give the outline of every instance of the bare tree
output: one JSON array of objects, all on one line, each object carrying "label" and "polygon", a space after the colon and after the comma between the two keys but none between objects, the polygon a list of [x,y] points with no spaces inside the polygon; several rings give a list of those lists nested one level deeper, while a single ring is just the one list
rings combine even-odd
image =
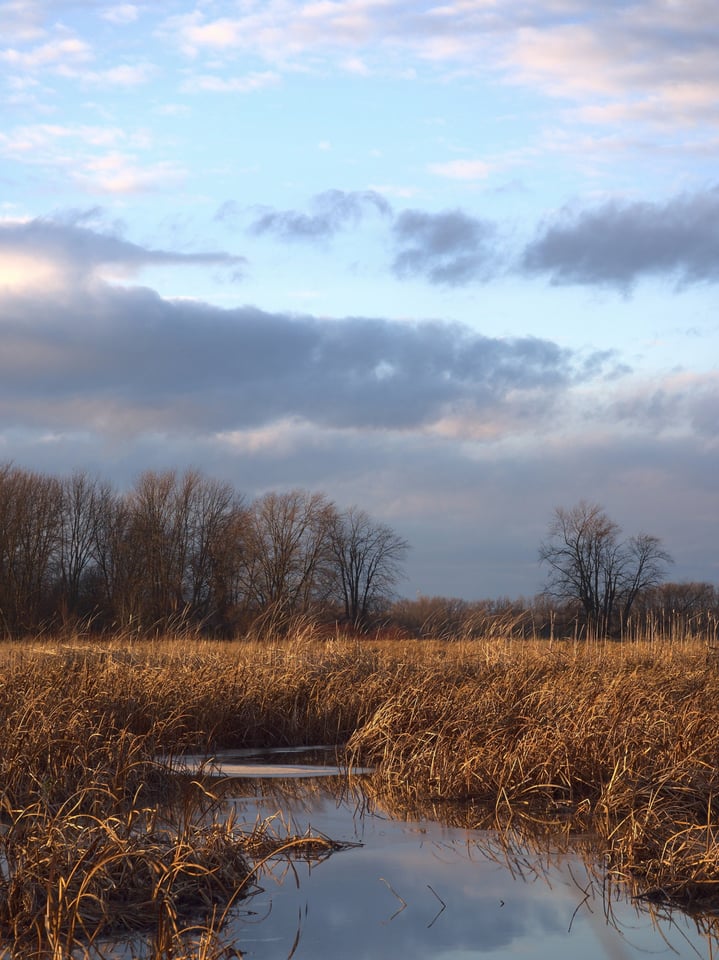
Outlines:
[{"label": "bare tree", "polygon": [[296,490],[285,493],[268,493],[254,502],[248,512],[247,519],[245,564],[243,573],[245,590],[249,602],[259,614],[258,624],[266,632],[285,628],[293,617],[309,613],[316,604],[325,599],[329,591],[331,574],[329,547],[329,535],[336,510],[323,494]]},{"label": "bare tree", "polygon": [[61,483],[55,478],[6,465],[0,468],[0,624],[6,633],[15,634],[36,628],[53,613],[49,602],[57,563],[62,499]]},{"label": "bare tree", "polygon": [[346,620],[359,629],[366,626],[370,616],[382,603],[390,600],[393,589],[401,575],[401,565],[409,545],[388,526],[373,521],[365,511],[353,506],[342,513],[336,515],[331,528],[330,545],[337,574],[338,588]]},{"label": "bare tree", "polygon": [[640,593],[659,584],[664,578],[666,567],[672,562],[672,558],[662,547],[659,538],[646,534],[640,534],[629,539],[625,546],[626,563],[619,598],[621,605],[620,615],[622,632],[626,629],[633,606]]},{"label": "bare tree", "polygon": [[109,486],[84,472],[78,471],[62,481],[62,508],[59,547],[59,597],[62,617],[76,617],[89,610],[83,611],[81,607],[83,581],[87,578],[95,562],[95,550],[98,540],[99,527],[102,520],[102,509],[110,494]]},{"label": "bare tree", "polygon": [[92,550],[93,564],[92,570],[95,604],[100,614],[98,624],[104,628],[126,628],[137,622],[137,592],[133,585],[142,575],[142,571],[136,567],[133,556],[130,533],[130,509],[126,499],[108,486],[102,488],[97,505],[97,520]]},{"label": "bare tree", "polygon": [[588,629],[597,634],[606,634],[617,626],[621,631],[626,625],[633,605],[640,592],[659,583],[671,558],[662,548],[658,538],[643,533],[626,541],[620,540],[620,528],[606,514],[600,506],[583,501],[568,511],[558,507],[550,524],[547,540],[540,545],[540,561],[547,564],[550,569],[546,593],[563,601],[574,601],[580,605]]},{"label": "bare tree", "polygon": [[231,614],[231,609],[239,600],[237,589],[237,571],[243,559],[245,547],[244,538],[246,515],[242,496],[236,493],[230,485],[189,472],[185,477],[188,543],[185,577],[185,598],[194,620],[219,630],[226,630]]},{"label": "bare tree", "polygon": [[124,623],[132,622],[141,630],[160,630],[183,624],[201,625],[210,619],[217,623],[218,604],[226,608],[228,584],[232,568],[240,562],[229,547],[236,548],[239,519],[243,516],[242,499],[230,486],[204,477],[194,469],[179,475],[174,471],[143,473],[124,501],[125,509],[117,512],[114,533],[114,572],[123,597]]},{"label": "bare tree", "polygon": [[178,480],[175,471],[156,472],[148,471],[140,476],[127,499],[129,507],[129,520],[125,543],[127,558],[134,570],[140,572],[140,577],[127,577],[127,586],[132,588],[132,608],[141,630],[165,630],[171,621],[180,622],[184,606],[182,587],[186,553],[185,520],[182,501],[184,491],[178,488]]}]

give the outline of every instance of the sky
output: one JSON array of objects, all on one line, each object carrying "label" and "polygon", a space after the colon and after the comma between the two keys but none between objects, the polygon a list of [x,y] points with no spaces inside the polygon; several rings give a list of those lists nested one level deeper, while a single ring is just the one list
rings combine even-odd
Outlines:
[{"label": "sky", "polygon": [[674,559],[670,579],[719,582],[719,171],[719,4],[714,0],[263,0],[156,0],[119,4],[89,0],[0,0],[0,461],[61,476],[83,469],[126,490],[144,470],[193,469],[231,483],[249,499],[271,490],[321,490],[341,508],[356,504],[411,543],[399,594],[478,598],[534,596],[546,581],[537,552],[556,508],[599,503],[626,534],[655,534]]}]

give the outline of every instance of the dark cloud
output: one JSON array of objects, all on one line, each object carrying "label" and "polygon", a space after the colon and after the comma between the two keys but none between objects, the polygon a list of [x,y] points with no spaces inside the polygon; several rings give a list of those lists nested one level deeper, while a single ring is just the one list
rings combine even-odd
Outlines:
[{"label": "dark cloud", "polygon": [[581,366],[580,379],[589,379],[600,376],[607,380],[617,380],[631,373],[632,368],[620,360],[618,351],[612,349],[592,351],[585,359]]},{"label": "dark cloud", "polygon": [[0,410],[24,422],[63,417],[63,407],[79,396],[95,412],[118,405],[126,412],[141,411],[148,427],[183,424],[214,429],[259,426],[290,415],[331,427],[407,429],[429,424],[457,410],[472,410],[488,418],[521,407],[522,391],[532,391],[531,407],[539,411],[573,380],[572,355],[549,341],[532,338],[492,339],[463,328],[437,322],[409,323],[359,317],[338,321],[265,312],[249,307],[224,311],[195,301],[167,301],[148,289],[94,284],[59,298],[28,294],[5,298],[0,319]]},{"label": "dark cloud", "polygon": [[495,256],[492,244],[497,232],[493,224],[470,216],[457,209],[434,214],[416,210],[406,210],[397,217],[393,227],[396,242],[399,249],[393,264],[394,273],[401,278],[422,274],[432,284],[459,285],[479,280],[487,280],[492,272]]},{"label": "dark cloud", "polygon": [[524,251],[522,269],[527,272],[548,274],[554,284],[599,284],[629,290],[642,276],[661,275],[674,279],[679,285],[719,281],[719,186],[701,193],[681,195],[663,204],[609,202],[595,209],[577,213],[567,212],[543,227],[536,238]]},{"label": "dark cloud", "polygon": [[73,212],[50,219],[40,218],[29,221],[0,223],[0,257],[23,256],[51,260],[64,271],[66,280],[76,280],[101,268],[109,268],[130,273],[147,266],[168,265],[213,265],[231,268],[234,275],[238,275],[246,261],[243,257],[235,256],[222,252],[187,253],[147,248],[122,239],[117,233],[103,233],[85,224],[96,222],[98,209],[82,212]]},{"label": "dark cloud", "polygon": [[[583,362],[548,340],[526,337],[503,339],[485,337],[463,326],[431,321],[414,323],[363,317],[336,320],[267,312],[251,307],[223,310],[195,300],[167,300],[147,288],[111,285],[93,272],[108,263],[127,269],[162,263],[235,263],[227,254],[187,254],[150,250],[81,224],[96,216],[96,210],[71,216],[68,222],[38,220],[0,225],[0,254],[26,262],[24,279],[0,295],[0,422],[34,427],[45,420],[55,425],[72,425],[80,416],[104,417],[108,432],[119,422],[131,431],[133,420],[150,430],[182,425],[219,430],[258,427],[290,416],[332,428],[412,429],[467,415],[506,423],[544,416],[557,395],[574,383]],[[34,277],[36,261],[55,266],[57,276],[51,288],[38,289]]]},{"label": "dark cloud", "polygon": [[715,443],[719,438],[719,418],[717,414],[719,410],[719,384],[715,383],[699,394],[693,397],[691,401],[691,417],[692,425],[698,434]]},{"label": "dark cloud", "polygon": [[[263,208],[249,228],[254,235],[272,234],[286,241],[312,241],[329,239],[346,227],[358,224],[369,211],[390,217],[392,211],[388,201],[380,194],[372,190],[349,192],[330,190],[314,196],[312,203],[313,212],[309,214],[290,210],[280,211]],[[237,212],[229,201],[221,206],[218,215],[223,220]]]},{"label": "dark cloud", "polygon": [[690,427],[695,437],[714,443],[719,436],[719,420],[716,415],[719,408],[719,378],[714,375],[696,375],[678,374],[674,378],[670,376],[652,388],[622,396],[608,403],[606,410],[597,409],[597,414],[618,424],[629,424],[645,432],[659,433],[663,431],[680,430]]}]

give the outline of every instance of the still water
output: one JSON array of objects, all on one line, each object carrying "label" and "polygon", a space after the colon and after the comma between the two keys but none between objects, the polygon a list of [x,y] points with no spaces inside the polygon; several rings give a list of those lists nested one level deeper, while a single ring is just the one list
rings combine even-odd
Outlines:
[{"label": "still water", "polygon": [[422,960],[487,960],[513,958],[604,960],[644,960],[648,957],[712,958],[717,947],[716,934],[706,935],[702,925],[680,913],[671,914],[634,903],[623,888],[608,886],[601,863],[577,852],[552,850],[516,837],[503,841],[494,833],[447,826],[431,819],[398,820],[363,796],[360,777],[349,781],[319,753],[310,764],[296,753],[254,755],[247,751],[217,758],[217,773],[229,778],[227,797],[236,810],[238,824],[252,826],[258,818],[274,817],[278,832],[317,833],[352,845],[315,862],[274,860],[264,866],[259,881],[262,889],[241,905],[230,932],[245,957],[263,960],[384,960],[404,957]]}]

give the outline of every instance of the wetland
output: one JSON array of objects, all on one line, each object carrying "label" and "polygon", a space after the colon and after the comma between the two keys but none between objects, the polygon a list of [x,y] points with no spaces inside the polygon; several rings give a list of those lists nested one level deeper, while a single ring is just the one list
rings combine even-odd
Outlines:
[{"label": "wetland", "polygon": [[[546,643],[509,640],[446,642],[316,639],[306,634],[272,643],[215,643],[182,636],[153,641],[30,640],[0,649],[0,720],[3,736],[0,824],[0,933],[5,957],[200,957],[389,957],[408,951],[434,960],[491,955],[633,957],[641,953],[710,957],[715,949],[719,877],[716,805],[719,692],[716,669],[701,643]],[[309,758],[294,748],[320,746]]]}]

